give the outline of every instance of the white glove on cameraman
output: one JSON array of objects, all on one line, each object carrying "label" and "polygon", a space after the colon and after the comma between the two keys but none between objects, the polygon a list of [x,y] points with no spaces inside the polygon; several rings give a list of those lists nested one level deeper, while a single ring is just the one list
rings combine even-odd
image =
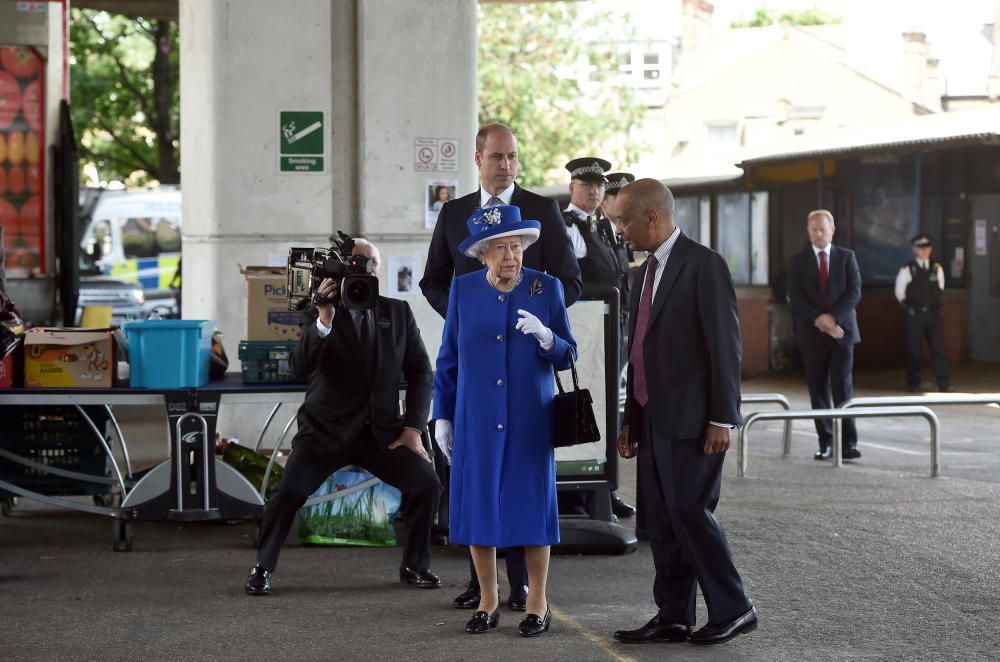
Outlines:
[{"label": "white glove on cameraman", "polygon": [[521,318],[517,322],[515,328],[526,335],[529,334],[533,335],[539,343],[542,350],[547,353],[553,349],[554,345],[554,337],[552,332],[549,328],[542,324],[540,320],[529,312],[522,309],[517,311]]},{"label": "white glove on cameraman", "polygon": [[451,455],[454,443],[453,430],[451,421],[443,419],[436,419],[435,426],[434,438],[440,450],[450,462],[451,460]]}]

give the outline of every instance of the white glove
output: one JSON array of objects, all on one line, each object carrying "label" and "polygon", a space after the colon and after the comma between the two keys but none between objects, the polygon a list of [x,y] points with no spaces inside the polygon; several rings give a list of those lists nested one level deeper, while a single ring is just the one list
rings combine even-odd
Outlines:
[{"label": "white glove", "polygon": [[543,351],[547,353],[554,347],[554,337],[552,331],[547,327],[542,324],[540,320],[529,312],[522,309],[517,311],[521,318],[517,322],[515,328],[525,334],[533,334]]},{"label": "white glove", "polygon": [[453,430],[451,421],[443,419],[437,419],[435,422],[435,430],[434,437],[437,444],[442,453],[450,463],[452,450],[454,443]]}]

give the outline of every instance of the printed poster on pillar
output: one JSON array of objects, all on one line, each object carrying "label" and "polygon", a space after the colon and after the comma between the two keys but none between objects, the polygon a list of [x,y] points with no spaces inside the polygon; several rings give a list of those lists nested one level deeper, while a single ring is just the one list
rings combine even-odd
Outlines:
[{"label": "printed poster on pillar", "polygon": [[44,199],[43,184],[44,162],[44,59],[32,48],[0,46],[0,220],[6,257],[6,269],[9,276],[22,277],[45,274],[44,247]]}]

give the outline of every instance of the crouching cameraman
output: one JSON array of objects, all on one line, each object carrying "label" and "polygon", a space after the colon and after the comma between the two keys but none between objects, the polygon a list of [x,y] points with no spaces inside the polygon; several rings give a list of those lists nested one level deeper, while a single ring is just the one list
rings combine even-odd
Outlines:
[{"label": "crouching cameraman", "polygon": [[[317,305],[318,319],[305,327],[290,360],[295,373],[308,377],[307,393],[297,416],[298,431],[292,443],[293,448],[281,481],[269,499],[263,518],[257,561],[244,587],[250,595],[268,595],[281,546],[298,510],[333,471],[350,464],[361,466],[408,496],[409,529],[405,537],[400,581],[423,588],[439,588],[442,580],[430,570],[430,536],[434,505],[440,497],[441,486],[421,439],[431,402],[432,371],[409,305],[404,301],[377,296],[373,308],[357,309],[343,305],[336,279],[324,278],[315,289],[330,303]],[[350,254],[369,258],[377,277],[379,256],[376,246],[361,239],[355,241]],[[405,416],[399,414],[399,378],[402,373],[407,383]]]}]

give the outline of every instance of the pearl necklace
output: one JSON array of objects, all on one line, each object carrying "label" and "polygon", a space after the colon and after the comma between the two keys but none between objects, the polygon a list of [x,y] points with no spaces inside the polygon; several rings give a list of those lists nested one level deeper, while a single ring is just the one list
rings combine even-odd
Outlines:
[{"label": "pearl necklace", "polygon": [[508,293],[512,291],[521,281],[523,274],[523,270],[519,270],[518,274],[513,283],[507,289],[502,289],[497,285],[497,281],[491,276],[487,269],[486,278],[488,283],[497,290]]}]

